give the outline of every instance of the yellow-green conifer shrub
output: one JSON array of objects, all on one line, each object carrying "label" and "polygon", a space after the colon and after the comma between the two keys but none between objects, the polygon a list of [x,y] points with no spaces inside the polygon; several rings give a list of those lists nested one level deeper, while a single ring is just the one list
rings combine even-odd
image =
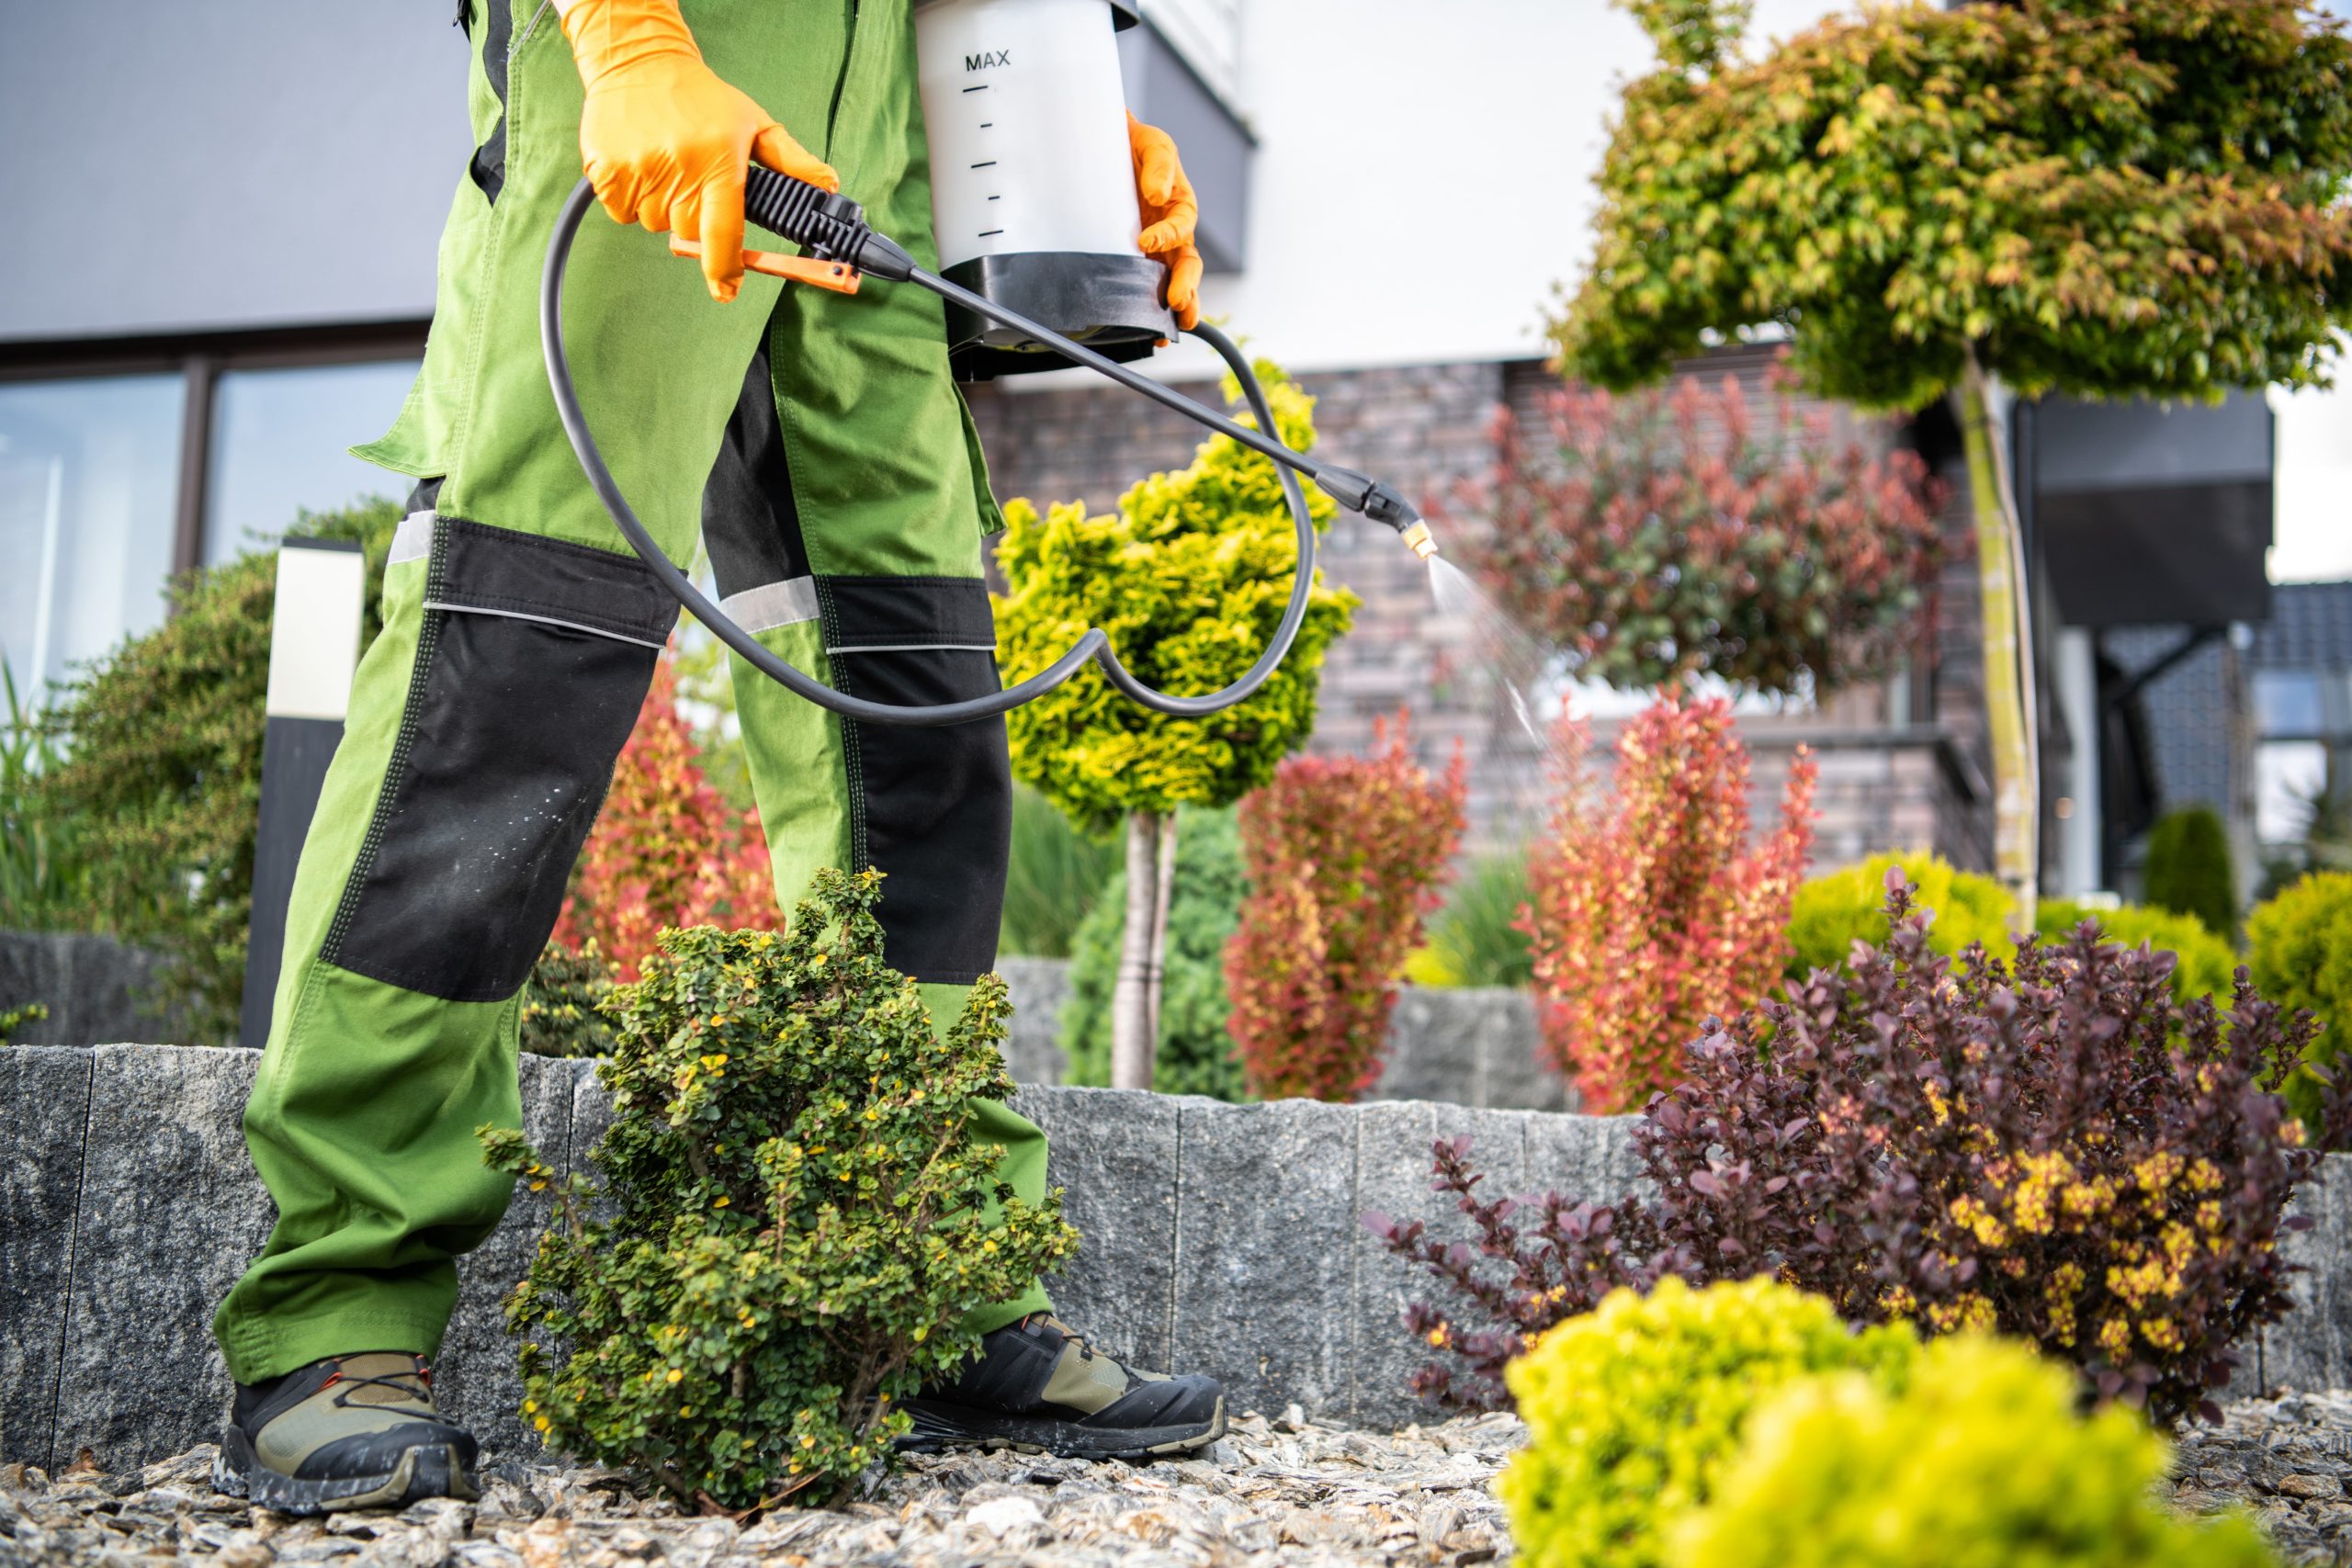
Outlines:
[{"label": "yellow-green conifer shrub", "polygon": [[[1273,636],[1288,596],[1295,556],[1294,530],[1274,465],[1220,434],[1203,442],[1190,466],[1148,478],[1127,491],[1113,514],[1089,517],[1082,502],[1052,506],[1043,518],[1028,501],[1010,502],[997,557],[1010,590],[995,601],[1000,660],[1008,683],[1038,672],[1093,626],[1104,627],[1125,667],[1148,684],[1181,695],[1208,694],[1243,674]],[[1169,813],[1181,805],[1225,807],[1269,780],[1278,761],[1305,742],[1315,722],[1321,664],[1328,646],[1349,626],[1355,596],[1318,585],[1289,659],[1251,698],[1219,714],[1193,720],[1152,713],[1118,694],[1093,667],[1007,716],[1013,770],[1089,832],[1109,832],[1128,812]],[[1267,361],[1257,362],[1283,442],[1303,452],[1313,445],[1312,399]],[[1310,485],[1306,491],[1319,530],[1330,519],[1335,503]]]},{"label": "yellow-green conifer shrub", "polygon": [[2167,1471],[2168,1447],[2135,1413],[2114,1404],[2086,1418],[2076,1414],[2080,1384],[2071,1370],[2044,1360],[2020,1343],[1966,1334],[1929,1345],[1902,1393],[1856,1372],[1804,1378],[1782,1388],[1758,1408],[1710,1506],[1676,1523],[1667,1561],[1672,1568],[1973,1568],[2031,1563],[2037,1568],[2262,1568],[2274,1561],[2256,1529],[2241,1516],[2201,1524],[2167,1512],[2151,1495]]},{"label": "yellow-green conifer shrub", "polygon": [[1917,906],[1935,912],[1928,942],[1932,952],[1950,958],[1979,941],[1993,953],[2005,956],[2013,946],[2007,926],[2011,905],[2000,884],[1991,877],[1962,871],[1930,852],[1879,854],[1859,864],[1807,880],[1799,886],[1792,906],[1789,931],[1792,951],[1786,971],[1791,979],[1804,980],[1816,968],[1844,968],[1857,939],[1880,947],[1891,932],[1884,910],[1887,872],[1899,866],[1912,886]]},{"label": "yellow-green conifer shrub", "polygon": [[[2347,1043],[2352,1043],[2352,872],[2318,872],[2305,876],[2250,913],[2245,927],[2253,981],[2264,996],[2289,1010],[2309,1010],[2320,1022],[2320,1032],[2305,1057],[2308,1064],[2341,1073]],[[2307,1073],[2299,1073],[2287,1088],[2289,1101],[2314,1133],[2323,1132],[2319,1090]]]},{"label": "yellow-green conifer shrub", "polygon": [[2035,926],[2044,942],[2064,942],[2086,918],[2098,925],[2104,940],[2132,948],[2144,947],[2175,954],[2177,963],[2172,978],[2173,995],[2184,1004],[2201,997],[2212,997],[2216,1006],[2227,1009],[2233,1003],[2237,959],[2229,943],[2197,917],[2151,906],[2128,904],[2113,908],[2090,908],[2065,898],[2038,903]]},{"label": "yellow-green conifer shrub", "polygon": [[1898,1323],[1851,1333],[1826,1301],[1760,1277],[1695,1291],[1671,1277],[1645,1296],[1624,1290],[1607,1296],[1592,1313],[1553,1328],[1505,1372],[1531,1439],[1498,1480],[1521,1561],[1536,1568],[1660,1568],[1673,1522],[1710,1501],[1756,1404],[1785,1383],[1811,1374],[1849,1370],[1900,1389],[1920,1348],[1912,1329]]}]

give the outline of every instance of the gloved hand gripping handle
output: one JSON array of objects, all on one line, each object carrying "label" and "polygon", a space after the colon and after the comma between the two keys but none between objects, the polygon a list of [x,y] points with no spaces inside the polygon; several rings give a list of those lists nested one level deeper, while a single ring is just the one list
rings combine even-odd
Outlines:
[{"label": "gloved hand gripping handle", "polygon": [[774,655],[711,603],[661,549],[634,513],[596,448],[571,378],[563,336],[562,295],[570,251],[595,194],[589,180],[580,182],[558,217],[543,275],[540,306],[543,353],[558,415],[586,477],[625,538],[668,590],[718,638],[761,671],[808,701],[861,722],[939,728],[995,716],[1053,690],[1091,660],[1119,691],[1148,708],[1178,716],[1205,716],[1248,698],[1280,667],[1303,623],[1312,589],[1317,539],[1297,475],[1314,478],[1344,504],[1396,527],[1420,551],[1428,533],[1397,492],[1336,465],[1317,464],[1272,437],[1276,421],[1246,357],[1225,333],[1204,325],[1193,329],[1232,368],[1261,428],[1251,430],[1021,315],[920,267],[901,247],[871,229],[855,201],[755,164],[747,178],[746,217],[794,243],[818,261],[840,261],[885,281],[909,281],[1005,325],[1275,461],[1295,526],[1298,554],[1291,593],[1273,638],[1247,672],[1219,692],[1192,698],[1159,693],[1125,670],[1101,627],[1091,628],[1046,670],[989,696],[932,705],[890,705],[841,694]]}]

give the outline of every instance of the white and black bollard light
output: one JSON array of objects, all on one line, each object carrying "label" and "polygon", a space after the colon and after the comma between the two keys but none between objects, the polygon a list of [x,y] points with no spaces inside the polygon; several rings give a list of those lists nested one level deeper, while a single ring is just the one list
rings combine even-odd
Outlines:
[{"label": "white and black bollard light", "polygon": [[366,561],[356,542],[288,536],[279,547],[266,705],[266,734],[241,1028],[241,1043],[259,1049],[268,1035],[296,865],[345,719],[363,624]]}]

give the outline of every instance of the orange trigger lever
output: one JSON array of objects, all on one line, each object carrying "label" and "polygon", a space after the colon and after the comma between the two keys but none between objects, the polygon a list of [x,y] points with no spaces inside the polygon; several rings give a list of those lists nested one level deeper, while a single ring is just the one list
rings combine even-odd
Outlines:
[{"label": "orange trigger lever", "polygon": [[[852,296],[859,291],[861,275],[847,264],[746,249],[742,254],[745,269]],[[671,253],[677,257],[698,258],[704,254],[701,243],[673,236],[670,243]]]}]

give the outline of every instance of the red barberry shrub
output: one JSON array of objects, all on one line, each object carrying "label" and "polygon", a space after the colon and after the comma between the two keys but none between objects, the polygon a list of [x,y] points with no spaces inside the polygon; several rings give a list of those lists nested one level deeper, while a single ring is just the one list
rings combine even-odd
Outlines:
[{"label": "red barberry shrub", "polygon": [[1619,1283],[1769,1275],[1829,1299],[1850,1322],[1907,1319],[1929,1334],[1974,1327],[2024,1338],[2079,1368],[2095,1395],[2137,1404],[2167,1427],[2193,1411],[2218,1419],[2207,1393],[2229,1380],[2237,1342],[2289,1310],[2288,1266],[2276,1250],[2290,1198],[2317,1160],[2278,1090],[2313,1037],[2312,1021],[2264,1000],[2242,976],[2226,1016],[2207,998],[2174,999],[2169,953],[2100,942],[2087,922],[2062,944],[2028,941],[2011,969],[1973,946],[1957,964],[1934,954],[1899,873],[1889,878],[1890,940],[1844,976],[1825,971],[1692,1043],[1681,1085],[1646,1107],[1633,1143],[1652,1191],[1598,1207],[1560,1199],[1484,1204],[1460,1143],[1438,1145],[1436,1190],[1452,1193],[1478,1232],[1478,1247],[1438,1245],[1421,1225],[1366,1217],[1393,1250],[1437,1272],[1453,1304],[1415,1308],[1411,1329],[1453,1359],[1415,1385],[1470,1404],[1499,1401],[1498,1370],[1532,1335]]},{"label": "red barberry shrub", "polygon": [[654,952],[663,928],[716,925],[728,929],[773,924],[776,913],[768,854],[756,813],[736,814],[707,782],[691,729],[675,706],[675,672],[667,658],[661,662],[583,852],[553,938],[564,950],[576,952],[593,939],[623,983],[637,980],[639,961]]},{"label": "red barberry shrub", "polygon": [[1402,717],[1375,725],[1374,751],[1368,757],[1299,757],[1282,761],[1269,784],[1243,798],[1238,814],[1250,890],[1225,958],[1232,1034],[1253,1094],[1350,1100],[1377,1080],[1398,974],[1440,899],[1439,889],[1464,825],[1465,764],[1458,750],[1442,778],[1432,778],[1413,758]]},{"label": "red barberry shrub", "polygon": [[1501,411],[1494,425],[1498,464],[1487,482],[1467,488],[1464,504],[1492,525],[1471,532],[1470,565],[1508,611],[1565,653],[1578,674],[1633,690],[1707,672],[1741,686],[1787,693],[1809,682],[1817,690],[1881,673],[1919,637],[1945,553],[1936,518],[1941,493],[1915,453],[1873,454],[1871,444],[1833,434],[1826,410],[1802,412],[1777,384],[1760,426],[1734,377],[1713,389],[1689,376],[1673,388],[1623,395],[1561,388],[1542,396],[1539,432],[1523,429],[1520,411]]},{"label": "red barberry shrub", "polygon": [[1788,776],[1780,825],[1758,844],[1749,845],[1748,759],[1724,699],[1688,701],[1668,694],[1630,721],[1618,740],[1612,799],[1597,801],[1584,775],[1587,741],[1580,726],[1564,724],[1570,760],[1549,831],[1532,856],[1530,902],[1521,927],[1530,936],[1544,1047],[1555,1069],[1577,1081],[1588,1111],[1629,1110],[1676,1080],[1683,1049],[1708,1017],[1736,1013],[1762,995],[1783,966],[1791,907],[1810,848],[1815,763],[1802,753]]}]

